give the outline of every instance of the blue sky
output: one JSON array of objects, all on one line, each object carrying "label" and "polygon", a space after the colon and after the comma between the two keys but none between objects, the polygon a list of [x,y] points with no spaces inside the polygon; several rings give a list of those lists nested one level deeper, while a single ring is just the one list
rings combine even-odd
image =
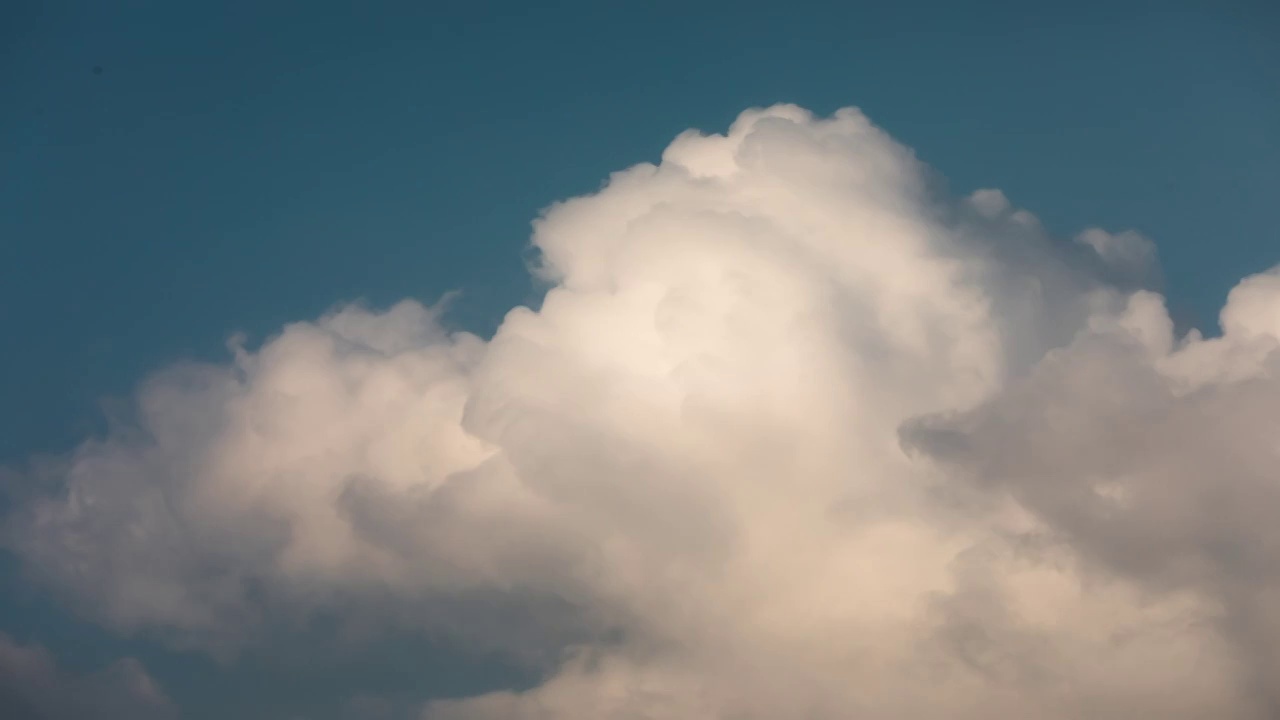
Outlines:
[{"label": "blue sky", "polygon": [[[5,3],[0,28],[0,306],[9,343],[0,363],[0,464],[19,466],[37,454],[63,452],[94,431],[147,372],[181,358],[224,358],[226,338],[241,330],[257,341],[292,320],[315,317],[338,302],[363,298],[375,305],[463,290],[450,322],[487,334],[509,307],[535,298],[524,267],[531,220],[551,202],[596,189],[610,172],[657,157],[673,136],[690,126],[721,133],[744,108],[792,101],[822,114],[853,104],[944,175],[957,194],[996,186],[1063,238],[1090,226],[1141,231],[1158,243],[1172,312],[1183,323],[1211,328],[1228,290],[1242,277],[1280,262],[1275,208],[1280,186],[1280,14],[1264,1],[1218,3],[738,3],[368,3]],[[92,668],[124,653],[139,656],[191,717],[325,717],[335,700],[363,688],[417,699],[506,683],[520,672],[407,640],[347,659],[321,650],[228,665],[95,628],[23,584],[6,559],[0,632],[48,646],[68,668]]]}]

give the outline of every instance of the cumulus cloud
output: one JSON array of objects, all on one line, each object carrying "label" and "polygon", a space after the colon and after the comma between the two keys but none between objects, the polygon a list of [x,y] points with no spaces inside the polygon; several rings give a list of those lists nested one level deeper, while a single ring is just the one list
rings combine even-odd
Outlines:
[{"label": "cumulus cloud", "polygon": [[234,342],[232,362],[171,367],[139,389],[136,420],[26,474],[5,535],[33,578],[100,623],[223,654],[251,641],[256,628],[326,612],[439,634],[462,645],[527,657],[545,672],[536,686],[427,704],[422,717],[437,720],[968,718],[1268,718],[1280,711],[1280,541],[1271,516],[1280,504],[1275,438],[1280,427],[1280,273],[1243,280],[1223,310],[1222,337],[1177,336],[1159,295],[1153,244],[1135,233],[1088,232],[1062,243],[995,189],[955,199],[911,153],[853,109],[820,119],[792,105],[745,112],[724,135],[683,134],[653,163],[616,173],[600,192],[552,206],[535,224],[536,272],[551,285],[539,309],[514,308],[490,340],[446,329],[440,308],[407,301],[382,312],[356,306],[290,326],[255,350]]},{"label": "cumulus cloud", "polygon": [[99,671],[86,674],[76,674],[60,669],[51,654],[41,646],[20,644],[0,632],[0,709],[9,720],[115,720],[119,718],[135,718],[139,720],[159,720],[176,717],[175,709],[164,693],[139,662],[131,658],[119,660]]}]

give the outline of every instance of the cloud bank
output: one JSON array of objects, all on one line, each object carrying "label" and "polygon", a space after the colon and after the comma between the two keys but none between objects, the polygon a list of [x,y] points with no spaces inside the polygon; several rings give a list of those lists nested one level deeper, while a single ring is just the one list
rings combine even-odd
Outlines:
[{"label": "cloud bank", "polygon": [[35,581],[101,624],[230,657],[265,628],[321,615],[436,634],[462,646],[524,658],[544,672],[536,686],[426,704],[426,720],[770,720],[776,718],[1270,718],[1280,714],[1280,378],[1280,271],[1243,279],[1223,308],[1221,337],[1176,333],[1159,293],[1154,245],[1138,234],[1092,230],[1060,243],[995,189],[956,199],[912,153],[853,109],[823,119],[786,105],[745,112],[724,135],[682,134],[652,163],[614,174],[600,192],[552,206],[535,224],[536,272],[552,286],[539,309],[514,308],[490,341],[445,327],[441,308],[405,301],[383,312],[354,305],[288,328],[254,350],[233,342],[230,363],[175,366],[150,378],[138,391],[136,419],[24,474],[4,535]]},{"label": "cloud bank", "polygon": [[60,669],[48,650],[36,645],[25,646],[0,632],[0,707],[8,720],[114,720],[121,718],[144,720],[167,720],[176,717],[175,707],[137,659],[121,659],[94,673],[76,674]]}]

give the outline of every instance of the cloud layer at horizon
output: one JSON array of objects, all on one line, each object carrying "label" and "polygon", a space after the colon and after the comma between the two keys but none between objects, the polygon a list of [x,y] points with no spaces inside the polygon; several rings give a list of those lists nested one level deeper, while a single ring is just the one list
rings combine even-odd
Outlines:
[{"label": "cloud layer at horizon", "polygon": [[787,105],[745,112],[725,135],[681,134],[660,160],[615,174],[601,191],[553,206],[534,225],[539,275],[552,286],[539,309],[514,308],[490,341],[445,327],[440,307],[405,301],[383,312],[354,305],[287,328],[255,350],[234,342],[232,362],[175,366],[150,377],[139,390],[135,419],[19,476],[4,538],[35,581],[97,623],[231,659],[263,629],[334,615],[355,626],[426,632],[479,652],[503,652],[544,672],[536,687],[426,704],[427,720],[971,718],[1268,718],[1280,713],[1280,477],[1280,270],[1242,279],[1222,311],[1222,337],[1176,332],[1160,295],[1155,246],[1140,234],[1092,229],[1064,244],[994,189],[957,199],[904,147],[851,108],[824,119]]}]

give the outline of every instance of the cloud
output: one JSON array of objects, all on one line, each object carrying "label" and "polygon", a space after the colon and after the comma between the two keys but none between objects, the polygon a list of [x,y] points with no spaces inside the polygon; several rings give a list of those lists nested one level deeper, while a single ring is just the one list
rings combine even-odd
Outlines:
[{"label": "cloud", "polygon": [[1098,324],[1044,360],[1033,372],[973,411],[917,421],[903,432],[907,442],[941,460],[981,492],[1006,496],[1036,515],[1079,560],[1099,572],[1128,579],[1153,598],[1183,594],[1199,603],[1198,621],[1210,625],[1217,640],[1228,644],[1242,681],[1270,717],[1280,713],[1280,536],[1272,511],[1280,505],[1275,438],[1280,431],[1280,357],[1276,320],[1280,310],[1280,272],[1249,277],[1233,291],[1222,314],[1225,335],[1207,342],[1194,335],[1175,343],[1160,297],[1145,292],[1134,295],[1122,316]]},{"label": "cloud", "polygon": [[168,698],[139,662],[131,658],[122,659],[95,673],[74,674],[58,668],[54,659],[46,649],[37,645],[24,646],[0,632],[0,709],[10,720],[113,720],[117,718],[159,719],[176,717],[175,710]]},{"label": "cloud", "polygon": [[233,362],[170,367],[139,389],[136,420],[26,474],[5,534],[34,580],[103,624],[230,656],[261,629],[324,614],[445,636],[461,646],[525,658],[545,675],[537,686],[427,704],[422,717],[438,720],[881,718],[1274,717],[1278,704],[1277,538],[1267,515],[1280,488],[1274,478],[1280,292],[1274,272],[1242,281],[1223,312],[1223,337],[1176,336],[1157,289],[1154,245],[1137,234],[1093,230],[1061,243],[995,189],[952,199],[925,165],[854,109],[819,119],[792,105],[745,112],[725,135],[681,134],[658,162],[616,173],[600,192],[553,206],[534,224],[539,276],[551,284],[540,309],[514,308],[490,340],[446,329],[441,308],[406,301],[384,312],[353,306],[287,328],[255,350],[233,343]]}]

